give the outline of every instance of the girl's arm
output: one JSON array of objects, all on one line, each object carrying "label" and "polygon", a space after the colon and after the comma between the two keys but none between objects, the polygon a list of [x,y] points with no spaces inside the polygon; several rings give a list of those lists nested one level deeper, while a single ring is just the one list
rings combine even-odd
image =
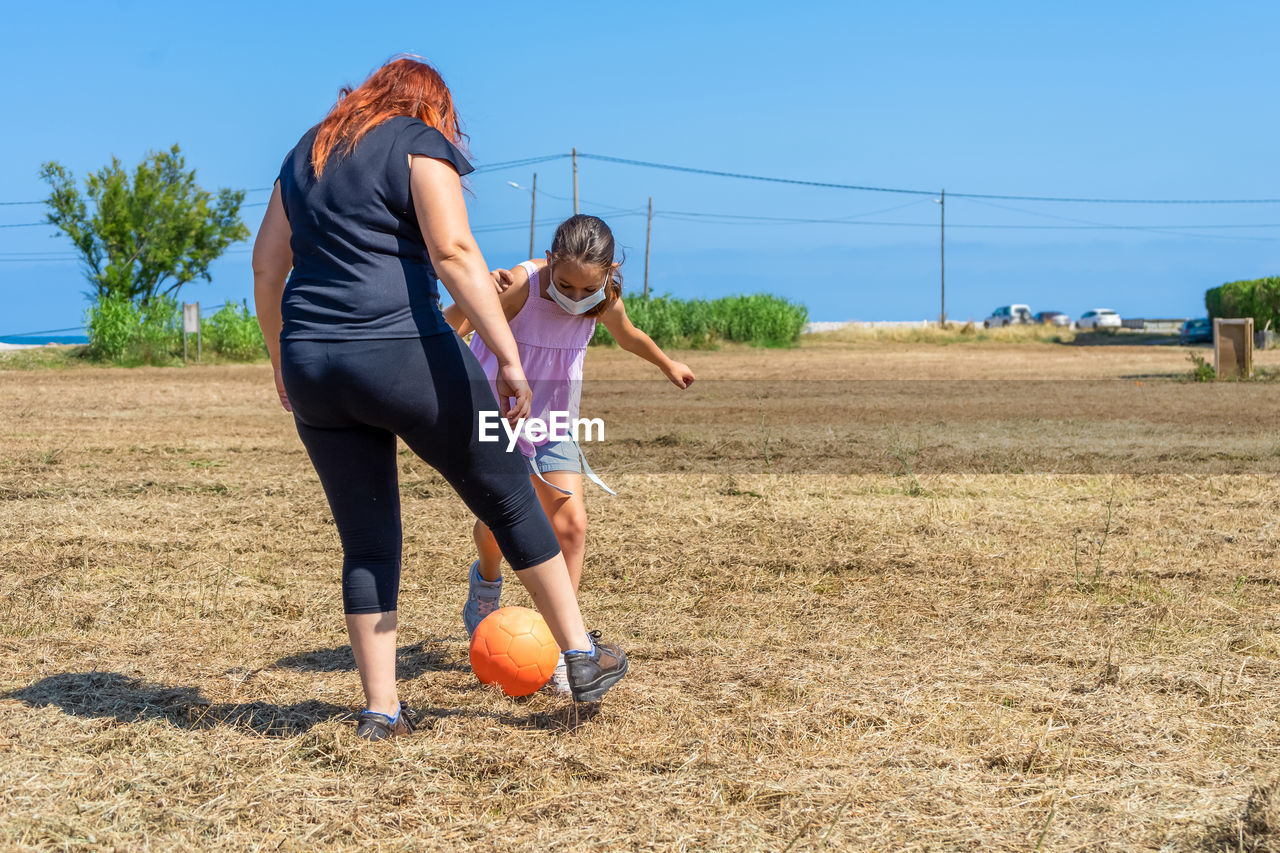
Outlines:
[{"label": "girl's arm", "polygon": [[263,221],[259,229],[252,253],[252,267],[254,279],[255,311],[274,370],[275,384],[281,404],[287,412],[292,410],[282,380],[280,356],[280,337],[282,326],[281,304],[283,292],[293,261],[290,244],[291,227],[284,210],[278,180],[273,189]]},{"label": "girl's arm", "polygon": [[[504,314],[508,322],[516,316],[524,305],[528,295],[529,276],[521,266],[511,270],[496,269],[491,272]],[[464,336],[473,331],[473,326],[456,302],[444,309],[443,314],[445,319],[454,329],[459,336]]]},{"label": "girl's arm", "polygon": [[623,299],[615,299],[610,307],[605,310],[601,316],[601,321],[613,336],[621,348],[646,360],[659,367],[672,383],[683,389],[687,389],[695,379],[694,374],[686,364],[672,360],[652,340],[646,333],[634,326],[626,315]]}]

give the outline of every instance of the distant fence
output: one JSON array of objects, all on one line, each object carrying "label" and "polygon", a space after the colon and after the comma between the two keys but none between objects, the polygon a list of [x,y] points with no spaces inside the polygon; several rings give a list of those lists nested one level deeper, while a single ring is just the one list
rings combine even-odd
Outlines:
[{"label": "distant fence", "polygon": [[937,327],[937,321],[928,319],[916,321],[820,321],[807,322],[801,334],[809,334],[832,331],[845,328],[866,329],[901,329]]},{"label": "distant fence", "polygon": [[[815,321],[807,323],[803,330],[803,334],[809,334],[832,331],[845,328],[860,329],[905,329],[938,327],[937,320],[903,321]],[[1128,318],[1122,320],[1122,327],[1127,330],[1140,333],[1173,334],[1180,332],[1182,325],[1186,320],[1182,318]],[[963,325],[958,321],[952,321],[950,325]]]},{"label": "distant fence", "polygon": [[1127,318],[1122,320],[1123,328],[1146,333],[1179,333],[1184,322],[1186,322],[1186,318],[1163,318],[1159,319],[1149,318]]}]

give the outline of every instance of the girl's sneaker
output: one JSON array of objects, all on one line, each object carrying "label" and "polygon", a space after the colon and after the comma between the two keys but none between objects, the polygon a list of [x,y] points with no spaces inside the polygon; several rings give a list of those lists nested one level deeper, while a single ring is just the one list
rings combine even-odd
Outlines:
[{"label": "girl's sneaker", "polygon": [[561,695],[571,695],[572,691],[568,680],[567,671],[567,666],[563,654],[562,654],[552,675],[542,690]]},{"label": "girl's sneaker", "polygon": [[366,710],[359,713],[357,725],[357,738],[373,741],[408,735],[417,729],[417,716],[407,706],[401,703],[399,709],[394,717]]},{"label": "girl's sneaker", "polygon": [[464,627],[468,638],[472,637],[479,623],[487,616],[498,609],[503,580],[500,578],[496,581],[487,581],[480,574],[478,568],[479,561],[477,560],[471,564],[469,572],[469,591],[463,610]]},{"label": "girl's sneaker", "polygon": [[580,702],[596,702],[601,700],[606,692],[626,675],[629,665],[625,653],[615,645],[596,642],[600,635],[600,631],[593,631],[588,633],[592,642],[591,651],[571,650],[564,653],[568,680],[574,700]]}]

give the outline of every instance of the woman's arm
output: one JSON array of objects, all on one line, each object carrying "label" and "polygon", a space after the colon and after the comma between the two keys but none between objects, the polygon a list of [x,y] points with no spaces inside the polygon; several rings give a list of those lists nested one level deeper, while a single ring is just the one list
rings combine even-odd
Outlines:
[{"label": "woman's arm", "polygon": [[[529,416],[532,394],[520,364],[517,348],[487,265],[470,231],[460,177],[454,167],[445,161],[421,155],[410,155],[410,187],[415,209],[433,267],[461,312],[468,319],[498,362],[497,388],[502,415],[512,421]],[[507,397],[516,397],[515,405],[508,408]]]},{"label": "woman's arm", "polygon": [[[521,266],[511,270],[495,269],[491,273],[508,324],[519,312],[527,299],[529,278],[527,273]],[[473,327],[456,302],[444,309],[443,314],[446,320],[459,336],[464,336],[473,331]]]},{"label": "woman's arm", "polygon": [[601,314],[601,321],[613,336],[621,348],[646,360],[659,367],[674,384],[683,389],[688,388],[694,380],[694,374],[686,364],[672,360],[652,340],[647,334],[633,325],[626,314],[623,299],[617,299]]},{"label": "woman's arm", "polygon": [[290,245],[291,228],[284,209],[278,180],[274,187],[253,248],[252,265],[254,280],[255,310],[274,371],[276,386],[281,404],[287,412],[292,410],[282,382],[280,356],[280,337],[282,325],[281,306],[283,292],[293,261]]}]

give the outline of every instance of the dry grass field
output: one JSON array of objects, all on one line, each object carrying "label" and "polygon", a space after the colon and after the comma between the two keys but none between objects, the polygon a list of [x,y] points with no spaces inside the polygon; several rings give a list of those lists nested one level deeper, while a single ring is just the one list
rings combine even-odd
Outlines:
[{"label": "dry grass field", "polygon": [[[979,343],[949,346],[815,336],[799,349],[683,352],[700,381],[683,394],[621,351],[592,350],[583,412],[605,418],[608,442],[587,451],[618,497],[592,492],[582,603],[590,624],[629,649],[633,673],[596,709],[541,694],[518,702],[477,684],[469,670],[459,614],[471,548],[466,511],[434,472],[407,453],[400,457],[406,541],[401,610],[401,693],[428,721],[417,736],[381,746],[356,741],[351,720],[361,695],[341,620],[337,538],[319,486],[262,365],[120,370],[0,370],[0,849],[458,850],[1280,850],[1280,432],[1280,382],[1190,384],[1186,351],[1173,347]],[[1274,353],[1258,353],[1260,367],[1280,367]],[[508,603],[528,601],[512,584]]]}]

